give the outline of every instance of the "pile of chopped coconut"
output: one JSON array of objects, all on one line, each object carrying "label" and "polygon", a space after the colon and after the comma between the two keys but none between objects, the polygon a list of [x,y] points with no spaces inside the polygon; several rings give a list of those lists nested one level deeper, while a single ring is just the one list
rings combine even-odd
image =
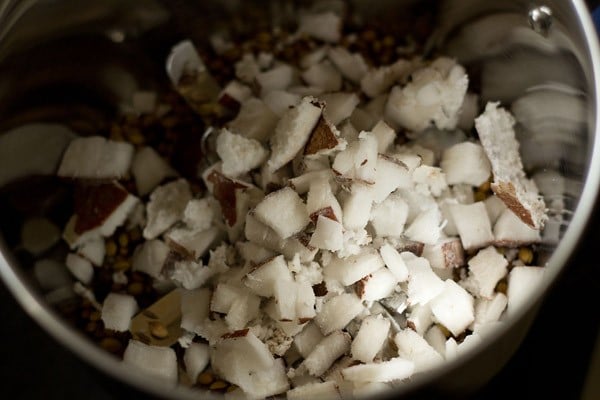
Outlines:
[{"label": "pile of chopped coconut", "polygon": [[[86,182],[63,236],[71,249],[65,263],[78,281],[78,292],[95,301],[88,286],[102,263],[105,241],[122,225],[140,226],[144,241],[135,249],[131,269],[148,275],[167,297],[176,293],[176,308],[157,323],[176,325],[178,334],[166,345],[158,345],[133,327],[132,319],[143,313],[132,294],[111,293],[98,304],[105,329],[131,332],[132,337],[124,353],[124,361],[172,382],[193,382],[207,369],[237,388],[226,395],[242,394],[253,399],[281,395],[290,399],[362,396],[393,388],[456,357],[478,342],[523,303],[545,270],[519,258],[519,251],[540,242],[547,211],[534,182],[523,171],[511,113],[499,103],[480,104],[476,93],[470,92],[466,69],[449,57],[399,59],[389,65],[371,66],[358,54],[338,44],[342,37],[342,18],[330,12],[302,15],[297,36],[308,35],[321,44],[293,65],[267,54],[246,53],[235,66],[236,76],[216,95],[216,104],[230,111],[232,116],[209,137],[219,161],[198,173],[207,190],[195,195],[189,180],[181,176],[155,149],[96,137],[80,137],[70,143],[57,170],[60,177]],[[202,61],[189,41],[184,43],[176,77],[191,76],[202,68]],[[132,176],[137,189],[128,190],[121,179]],[[178,359],[174,346],[184,347],[183,358]],[[127,278],[115,273],[115,281]]]}]

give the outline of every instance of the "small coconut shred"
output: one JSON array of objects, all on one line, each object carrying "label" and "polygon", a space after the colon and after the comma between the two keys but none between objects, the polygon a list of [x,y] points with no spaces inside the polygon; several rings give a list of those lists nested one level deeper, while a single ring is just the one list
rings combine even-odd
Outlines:
[{"label": "small coconut shred", "polygon": [[[211,50],[199,50],[189,40],[173,49],[183,69],[172,75],[174,93],[145,96],[142,109],[134,102],[125,121],[109,138],[84,137],[71,141],[57,171],[77,187],[72,217],[62,231],[70,252],[65,261],[86,304],[95,305],[92,329],[85,328],[105,349],[123,357],[124,362],[174,383],[255,398],[278,396],[294,399],[359,397],[398,387],[456,357],[502,324],[543,278],[544,268],[537,265],[536,247],[547,218],[545,204],[522,165],[514,132],[515,120],[503,103],[482,104],[470,89],[468,71],[456,60],[441,54],[426,58],[373,30],[350,32],[336,12],[305,12],[295,32],[264,32],[244,44],[214,35]],[[201,162],[184,169],[170,142],[152,142],[143,125],[154,118],[172,136],[175,129],[198,129],[200,118],[207,126]],[[221,89],[214,97],[198,101],[206,79]],[[368,50],[376,39],[381,46],[378,54]],[[182,109],[187,113],[183,123],[175,117]],[[232,68],[216,68],[228,59]],[[132,132],[130,123],[145,120]]]}]

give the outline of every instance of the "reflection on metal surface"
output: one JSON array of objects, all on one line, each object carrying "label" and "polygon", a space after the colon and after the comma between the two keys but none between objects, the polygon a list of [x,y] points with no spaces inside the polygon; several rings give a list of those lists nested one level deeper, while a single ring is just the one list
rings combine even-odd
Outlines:
[{"label": "reflection on metal surface", "polygon": [[552,11],[549,7],[545,6],[540,6],[530,10],[528,17],[531,26],[533,30],[542,35],[546,36],[552,25],[553,19]]}]

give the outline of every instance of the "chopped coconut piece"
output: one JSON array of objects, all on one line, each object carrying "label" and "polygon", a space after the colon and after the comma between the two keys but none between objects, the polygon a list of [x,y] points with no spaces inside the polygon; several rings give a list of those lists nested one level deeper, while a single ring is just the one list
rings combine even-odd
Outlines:
[{"label": "chopped coconut piece", "polygon": [[112,141],[100,136],[91,136],[89,137],[83,137],[72,140],[65,151],[57,173],[61,177],[100,179],[118,179],[124,177],[128,172],[133,159],[134,147],[129,143]]},{"label": "chopped coconut piece", "polygon": [[235,119],[231,120],[226,125],[231,132],[240,134],[249,139],[254,139],[264,143],[266,142],[275,128],[278,120],[277,115],[261,99],[255,98],[250,98],[242,103],[239,111]]},{"label": "chopped coconut piece", "polygon": [[306,209],[306,205],[293,189],[286,187],[268,195],[255,207],[254,214],[256,218],[261,222],[274,230],[281,239],[285,239],[303,230],[310,221]]},{"label": "chopped coconut piece", "polygon": [[347,148],[337,154],[333,163],[332,168],[337,175],[341,175],[345,179],[356,180],[372,184],[376,181],[377,174],[376,167],[378,158],[377,153],[377,141],[373,134],[366,132],[361,132],[357,141],[348,144]]},{"label": "chopped coconut piece", "polygon": [[494,295],[494,291],[497,284],[501,279],[505,277],[508,272],[508,262],[503,255],[498,252],[493,246],[489,246],[481,250],[473,257],[468,261],[469,269],[469,280],[473,283],[474,295],[489,299]]},{"label": "chopped coconut piece", "polygon": [[279,255],[266,261],[263,263],[257,265],[251,272],[247,274],[243,281],[246,286],[259,296],[270,297],[274,295],[275,291],[275,285],[277,281],[283,281],[292,282],[293,278],[291,273],[283,256]]},{"label": "chopped coconut piece", "polygon": [[302,365],[303,365],[311,376],[321,376],[333,363],[337,359],[349,351],[351,343],[351,338],[349,334],[339,330],[333,331],[316,345],[313,350],[305,359]]},{"label": "chopped coconut piece", "polygon": [[445,326],[456,337],[465,330],[474,320],[474,299],[467,291],[451,279],[447,279],[444,283],[444,290],[430,302],[431,309],[432,313],[436,320]]},{"label": "chopped coconut piece", "polygon": [[295,71],[290,65],[285,64],[281,64],[265,72],[259,72],[254,78],[255,81],[262,94],[274,90],[282,90],[288,88],[293,82]]},{"label": "chopped coconut piece", "polygon": [[104,238],[99,237],[87,241],[77,248],[77,253],[91,262],[94,266],[102,266],[105,256],[106,251],[106,247]]},{"label": "chopped coconut piece", "polygon": [[371,211],[370,222],[378,237],[400,237],[404,232],[405,225],[408,215],[408,206],[400,194],[391,194],[382,202],[373,206]]},{"label": "chopped coconut piece", "polygon": [[380,120],[372,129],[372,134],[376,137],[378,144],[378,154],[386,154],[394,142],[396,138],[396,134],[395,130],[388,125],[384,120]]},{"label": "chopped coconut piece", "polygon": [[87,285],[91,283],[94,273],[94,269],[92,263],[88,260],[78,255],[73,253],[69,253],[66,258],[66,265],[68,269],[72,274],[76,278],[83,283]]},{"label": "chopped coconut piece", "polygon": [[295,156],[305,145],[308,140],[311,133],[318,122],[322,112],[323,105],[311,96],[303,98],[299,105],[287,111],[278,122],[270,142],[272,152],[267,164],[270,171],[276,171],[292,160]]},{"label": "chopped coconut piece", "polygon": [[428,259],[432,268],[443,269],[453,269],[465,265],[465,256],[463,247],[460,240],[454,236],[450,238],[441,238],[436,244],[425,244],[423,250],[422,256]]},{"label": "chopped coconut piece", "polygon": [[486,106],[484,113],[475,119],[475,125],[484,149],[491,163],[494,179],[492,183],[492,189],[516,215],[528,225],[535,229],[541,229],[547,219],[546,208],[543,198],[539,194],[534,181],[525,175],[521,158],[519,152],[519,143],[516,139],[514,130],[515,118],[497,103],[489,102]]},{"label": "chopped coconut piece", "polygon": [[490,222],[484,202],[476,202],[471,204],[450,204],[449,209],[463,246],[466,251],[485,247],[492,243],[494,239]]},{"label": "chopped coconut piece", "polygon": [[209,345],[202,343],[192,343],[185,351],[183,358],[184,363],[187,374],[191,382],[195,382],[198,376],[207,366],[210,360]]},{"label": "chopped coconut piece", "polygon": [[407,289],[407,293],[409,298],[410,304],[426,304],[438,295],[444,290],[444,283],[433,271],[427,259],[408,252],[402,252],[401,254],[409,273],[409,277]]},{"label": "chopped coconut piece", "polygon": [[348,323],[364,310],[361,300],[353,294],[348,293],[344,293],[331,298],[326,302],[323,305],[315,318],[315,320],[324,335],[327,335],[334,331],[344,329]]},{"label": "chopped coconut piece", "polygon": [[318,343],[319,343],[323,340],[324,336],[321,331],[317,324],[313,322],[309,322],[303,329],[303,330],[294,336],[293,343],[295,347],[303,358],[306,358],[311,353]]},{"label": "chopped coconut piece", "polygon": [[130,340],[124,353],[123,360],[125,363],[136,367],[155,378],[164,379],[171,384],[175,384],[178,379],[178,372],[177,357],[174,350],[168,347],[163,347],[148,345],[136,340]]},{"label": "chopped coconut piece", "polygon": [[475,318],[472,331],[478,332],[489,325],[497,322],[506,308],[508,301],[507,297],[504,293],[496,292],[491,299],[476,299],[475,304]]},{"label": "chopped coconut piece", "polygon": [[314,223],[320,215],[338,222],[342,222],[342,210],[340,205],[332,190],[330,183],[328,179],[317,176],[318,179],[314,179],[310,184],[307,199],[307,211],[311,219]]},{"label": "chopped coconut piece", "polygon": [[302,79],[309,85],[320,88],[326,92],[334,92],[340,90],[342,86],[342,77],[339,71],[327,60],[320,63],[310,66],[307,70],[302,73]]},{"label": "chopped coconut piece", "polygon": [[341,399],[340,394],[338,391],[338,387],[335,381],[326,381],[324,382],[319,382],[309,383],[297,386],[287,392],[286,395],[288,400],[320,399],[329,399],[327,400]]},{"label": "chopped coconut piece", "polygon": [[394,291],[398,282],[397,281],[393,273],[387,268],[381,268],[365,277],[356,283],[355,288],[356,294],[364,301],[375,301],[390,296]]},{"label": "chopped coconut piece", "polygon": [[384,262],[386,267],[390,270],[398,282],[405,282],[408,278],[409,275],[407,267],[401,255],[393,246],[386,242],[379,250],[381,256]]},{"label": "chopped coconut piece", "polygon": [[390,321],[384,318],[380,315],[372,315],[365,318],[362,322],[358,333],[353,340],[351,347],[351,354],[354,359],[367,363],[373,362],[374,358],[383,346],[387,338],[390,327]]},{"label": "chopped coconut piece", "polygon": [[192,195],[189,184],[186,179],[178,179],[158,187],[151,193],[150,200],[147,205],[148,222],[143,232],[144,238],[149,239],[154,239],[163,233],[175,223],[181,219],[188,203],[191,199]]},{"label": "chopped coconut piece", "polygon": [[115,293],[109,293],[105,299],[102,306],[101,318],[106,329],[123,332],[128,330],[130,326],[132,318],[138,310],[138,306],[134,297],[130,295]]},{"label": "chopped coconut piece", "polygon": [[168,246],[162,241],[158,239],[151,239],[153,240],[148,240],[141,244],[135,249],[133,257],[132,266],[133,270],[143,272],[154,278],[160,278],[162,270],[170,250]]},{"label": "chopped coconut piece", "polygon": [[539,230],[531,227],[521,220],[512,210],[506,208],[499,216],[494,226],[493,230],[496,246],[516,247],[520,245],[528,245],[534,243],[539,243],[541,240],[541,235]]},{"label": "chopped coconut piece", "polygon": [[323,215],[319,215],[317,221],[315,230],[312,235],[310,240],[309,245],[317,248],[332,251],[342,250],[344,242],[343,231],[343,226],[338,222]]},{"label": "chopped coconut piece", "polygon": [[392,192],[399,188],[403,188],[407,189],[411,188],[413,183],[409,172],[407,166],[391,157],[384,156],[379,153],[376,164],[376,173],[373,186],[372,184],[373,200],[375,203],[379,203],[386,199]]},{"label": "chopped coconut piece", "polygon": [[351,230],[361,229],[365,227],[370,220],[373,200],[373,194],[370,187],[358,182],[356,182],[351,185],[350,192],[346,198],[342,202],[344,220],[343,221],[344,227]]},{"label": "chopped coconut piece", "polygon": [[443,227],[442,222],[442,217],[441,212],[438,207],[432,207],[419,213],[406,229],[404,233],[409,239],[427,244],[435,244],[441,236],[441,232]]},{"label": "chopped coconut piece", "polygon": [[417,373],[430,370],[438,366],[443,361],[443,357],[420,335],[411,329],[406,328],[397,333],[394,338],[394,342],[398,349],[398,354],[402,359],[414,362],[414,373]]},{"label": "chopped coconut piece", "polygon": [[206,252],[222,238],[222,232],[217,226],[204,230],[198,230],[186,228],[174,228],[168,231],[165,235],[165,240],[171,249],[192,260],[197,260],[203,256]]},{"label": "chopped coconut piece", "polygon": [[184,210],[182,220],[186,225],[195,230],[201,231],[210,228],[215,217],[214,209],[209,198],[203,198],[199,199],[193,199],[188,202]]},{"label": "chopped coconut piece", "polygon": [[348,92],[335,92],[331,93],[326,93],[319,96],[319,99],[325,103],[323,114],[327,121],[336,126],[337,126],[343,121],[350,117],[358,104],[360,103],[360,99],[356,93]]},{"label": "chopped coconut piece", "polygon": [[237,134],[232,133],[227,129],[222,129],[216,140],[216,149],[217,153],[223,162],[221,171],[225,175],[231,177],[236,177],[260,166],[266,160],[268,153],[257,140],[248,138]]},{"label": "chopped coconut piece", "polygon": [[151,147],[145,146],[136,151],[131,166],[131,171],[135,180],[137,191],[140,196],[145,196],[153,190],[166,179],[177,176],[177,172]]},{"label": "chopped coconut piece", "polygon": [[439,57],[430,64],[412,73],[412,81],[403,87],[395,86],[391,92],[386,107],[387,120],[410,131],[421,132],[433,124],[439,129],[453,129],[457,126],[461,109],[469,82],[464,68],[453,60],[446,57]]},{"label": "chopped coconut piece", "polygon": [[416,363],[400,357],[396,357],[389,360],[377,363],[365,364],[348,367],[342,370],[342,374],[345,379],[356,382],[389,382],[409,378],[415,371],[416,367]]},{"label": "chopped coconut piece", "polygon": [[371,248],[365,248],[359,254],[350,256],[345,258],[335,258],[324,267],[324,274],[325,276],[338,281],[345,286],[351,285],[370,274],[378,270],[385,265],[383,260],[377,251]]},{"label": "chopped coconut piece", "polygon": [[336,46],[328,49],[328,57],[335,65],[346,79],[358,84],[368,71],[368,67],[366,62],[360,53],[351,53],[343,47]]},{"label": "chopped coconut piece", "polygon": [[488,180],[491,174],[491,166],[482,146],[477,143],[466,141],[454,145],[444,150],[440,164],[445,174],[447,183],[453,185],[463,183],[475,186],[479,186]]}]

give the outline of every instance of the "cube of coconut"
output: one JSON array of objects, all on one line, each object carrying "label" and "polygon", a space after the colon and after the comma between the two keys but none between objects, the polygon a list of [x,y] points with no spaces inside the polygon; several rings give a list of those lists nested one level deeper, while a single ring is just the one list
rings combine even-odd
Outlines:
[{"label": "cube of coconut", "polygon": [[488,196],[484,201],[488,215],[490,219],[492,226],[494,226],[499,217],[507,208],[500,198],[496,196]]},{"label": "cube of coconut", "polygon": [[376,203],[380,203],[388,197],[393,192],[399,188],[410,189],[413,185],[413,181],[406,165],[392,157],[390,157],[379,154],[377,158],[375,179],[371,189],[373,193],[373,201]]},{"label": "cube of coconut", "polygon": [[480,144],[469,141],[465,141],[454,145],[444,150],[440,161],[440,165],[446,176],[446,180],[449,185],[453,185],[463,183],[473,186],[479,186],[488,180],[491,174],[491,165],[483,148]]},{"label": "cube of coconut", "polygon": [[177,180],[167,183],[158,187],[151,193],[149,201],[146,206],[148,221],[143,233],[144,239],[153,239],[160,235],[170,228],[173,224],[181,219],[186,206],[191,199],[192,195],[189,184],[186,179],[177,179]]},{"label": "cube of coconut", "polygon": [[312,221],[315,222],[320,215],[327,217],[338,222],[342,222],[342,209],[332,190],[329,178],[322,178],[320,179],[316,179],[310,183],[306,204],[307,211]]},{"label": "cube of coconut", "polygon": [[421,132],[433,124],[439,129],[454,129],[458,122],[460,111],[468,85],[468,77],[464,68],[453,60],[445,57],[439,57],[430,64],[412,73],[412,81],[403,87],[395,86],[391,91],[386,108],[387,121],[414,132]]},{"label": "cube of coconut", "polygon": [[94,275],[94,269],[92,264],[89,260],[78,255],[73,253],[69,253],[66,258],[66,264],[67,268],[76,279],[87,285],[91,283]]},{"label": "cube of coconut", "polygon": [[302,79],[309,85],[320,88],[326,92],[332,92],[339,91],[342,86],[342,77],[339,71],[333,66],[329,60],[325,60],[317,64],[312,65],[302,73]]},{"label": "cube of coconut", "polygon": [[181,322],[180,326],[187,331],[196,333],[198,325],[199,327],[209,315],[212,292],[207,288],[200,288],[193,290],[183,290],[179,289],[181,294]]},{"label": "cube of coconut", "polygon": [[252,97],[252,91],[249,86],[244,84],[238,80],[234,79],[234,80],[229,81],[219,94],[217,100],[219,104],[235,113],[239,110],[241,104],[246,100]]},{"label": "cube of coconut", "polygon": [[404,233],[406,237],[412,240],[428,244],[435,244],[440,239],[442,228],[442,217],[440,209],[436,206],[425,210],[419,213],[405,230]]},{"label": "cube of coconut", "polygon": [[384,120],[381,120],[373,127],[372,132],[376,138],[378,143],[378,153],[383,154],[387,153],[391,146],[394,142],[396,138],[396,134],[395,130],[388,125]]},{"label": "cube of coconut", "polygon": [[378,156],[377,153],[377,141],[374,135],[368,132],[361,132],[357,141],[351,142],[346,149],[338,153],[335,158],[332,166],[333,172],[345,179],[354,180],[372,184],[376,182],[377,174],[376,168]]},{"label": "cube of coconut", "polygon": [[167,383],[175,385],[178,380],[178,372],[177,357],[174,350],[169,347],[165,347],[148,345],[136,340],[130,339],[123,355],[123,361],[127,364],[135,367],[154,378],[165,380]]},{"label": "cube of coconut", "polygon": [[327,335],[337,330],[344,329],[348,323],[364,310],[361,300],[353,294],[349,293],[344,293],[331,298],[325,302],[314,319],[324,335]]},{"label": "cube of coconut", "polygon": [[292,275],[287,266],[287,264],[283,255],[280,255],[273,258],[271,258],[262,263],[257,265],[243,280],[244,284],[253,292],[260,296],[267,297],[274,296],[275,284],[278,280],[290,282],[293,281]]},{"label": "cube of coconut", "polygon": [[305,281],[296,281],[296,301],[295,308],[297,319],[302,323],[315,317],[316,313],[315,309],[316,297],[312,286],[309,282]]},{"label": "cube of coconut", "polygon": [[410,305],[419,304],[425,304],[441,293],[444,289],[445,284],[432,270],[427,258],[420,257],[408,252],[402,252],[401,254],[409,273],[407,292],[409,299]]},{"label": "cube of coconut", "polygon": [[400,237],[404,232],[405,223],[408,215],[408,206],[401,195],[397,194],[391,194],[382,202],[378,204],[374,204],[371,211],[370,220],[372,226],[375,232],[378,237]]},{"label": "cube of coconut", "polygon": [[386,267],[390,270],[398,282],[405,282],[408,278],[409,273],[406,265],[403,258],[397,250],[389,243],[385,243],[384,245],[380,247],[379,252],[384,262]]},{"label": "cube of coconut", "polygon": [[260,71],[260,68],[257,62],[255,55],[252,53],[245,53],[239,61],[235,63],[234,67],[235,71],[235,76],[241,81],[245,83],[249,84],[253,83],[256,76]]},{"label": "cube of coconut", "polygon": [[298,290],[297,285],[294,281],[276,280],[274,284],[274,292],[273,294],[276,314],[278,318],[277,319],[281,321],[294,321],[297,317],[296,311],[298,299]]},{"label": "cube of coconut", "polygon": [[491,299],[486,299],[480,298],[475,300],[475,318],[472,329],[475,332],[479,332],[484,329],[489,325],[499,321],[502,314],[506,308],[508,301],[507,296],[500,292],[498,292],[493,295]]},{"label": "cube of coconut", "polygon": [[125,176],[128,172],[132,162],[134,151],[134,147],[129,143],[112,141],[100,136],[74,138],[69,144],[64,153],[57,172],[58,177],[97,179],[119,179]]},{"label": "cube of coconut", "polygon": [[270,140],[271,148],[271,154],[266,166],[272,171],[276,171],[292,160],[299,151],[304,147],[308,140],[311,133],[317,124],[322,113],[323,105],[314,98],[307,95],[297,106],[286,111],[279,121]]},{"label": "cube of coconut", "polygon": [[335,258],[323,268],[324,276],[339,281],[343,286],[348,286],[356,282],[366,276],[378,270],[384,266],[384,261],[376,250],[372,248],[366,248],[358,254],[343,258]]},{"label": "cube of coconut", "polygon": [[451,337],[446,340],[444,353],[445,359],[449,361],[456,358],[458,355],[458,344],[454,338],[452,337]]},{"label": "cube of coconut", "polygon": [[302,56],[299,64],[302,69],[306,69],[313,65],[322,61],[326,57],[329,46],[327,45],[322,45]]},{"label": "cube of coconut", "polygon": [[21,244],[24,249],[35,255],[39,255],[49,249],[60,240],[61,234],[60,230],[56,225],[46,218],[38,217],[34,217],[26,219],[21,228]]},{"label": "cube of coconut", "polygon": [[541,242],[541,235],[539,230],[533,228],[525,223],[511,210],[507,208],[500,215],[494,225],[493,230],[496,246],[515,247]]},{"label": "cube of coconut", "polygon": [[292,177],[287,181],[288,185],[294,189],[297,193],[301,195],[306,193],[309,191],[310,185],[314,182],[323,180],[327,181],[327,180],[331,181],[333,178],[333,172],[329,169],[324,169],[320,170],[310,171],[297,176]]},{"label": "cube of coconut", "polygon": [[332,251],[337,251],[342,249],[344,244],[343,229],[342,224],[336,221],[322,215],[319,215],[317,221],[315,230],[312,235],[310,240],[309,245],[317,248]]},{"label": "cube of coconut", "polygon": [[210,310],[216,312],[224,314],[228,313],[234,301],[238,298],[242,298],[250,293],[249,289],[231,284],[221,282],[223,283],[218,283],[213,293],[211,300]]},{"label": "cube of coconut", "polygon": [[344,217],[343,222],[345,228],[351,230],[361,229],[366,226],[370,219],[373,200],[373,194],[369,186],[355,181],[351,186],[350,193],[342,202],[342,212]]},{"label": "cube of coconut", "polygon": [[266,93],[272,90],[283,90],[289,87],[292,83],[294,79],[295,71],[293,67],[287,64],[282,63],[266,71],[259,73],[253,78],[261,93]]},{"label": "cube of coconut", "polygon": [[378,270],[366,276],[356,283],[355,288],[356,294],[364,301],[375,301],[390,296],[394,291],[398,282],[393,273],[388,269],[383,267]]},{"label": "cube of coconut", "polygon": [[535,182],[527,177],[524,171],[519,151],[519,146],[514,129],[515,119],[508,111],[498,105],[499,103],[489,102],[486,106],[484,113],[475,119],[475,125],[484,149],[491,163],[494,179],[492,183],[492,190],[525,223],[535,229],[540,229],[547,219],[545,202],[538,192]]},{"label": "cube of coconut", "polygon": [[339,70],[345,78],[355,83],[360,83],[361,80],[368,71],[368,67],[364,59],[360,53],[351,53],[343,47],[337,46],[328,49],[327,56]]},{"label": "cube of coconut", "polygon": [[232,329],[237,330],[245,328],[251,320],[253,320],[259,316],[260,312],[260,303],[261,301],[259,297],[250,293],[246,293],[245,295],[234,299],[230,308],[225,318],[226,324]]},{"label": "cube of coconut", "polygon": [[269,194],[255,207],[254,212],[255,218],[272,229],[278,234],[280,238],[285,239],[303,230],[310,221],[306,209],[306,205],[295,191],[288,186],[275,192]]},{"label": "cube of coconut", "polygon": [[331,93],[326,93],[318,96],[320,100],[325,103],[323,114],[327,121],[336,126],[351,116],[356,106],[360,103],[360,99],[356,93],[348,92],[335,92]]},{"label": "cube of coconut", "polygon": [[139,202],[138,198],[128,193],[124,187],[116,182],[78,186],[75,191],[74,216],[68,221],[62,236],[73,249],[90,240],[100,237],[107,237],[113,235],[116,229],[124,223],[130,213]]},{"label": "cube of coconut", "polygon": [[133,296],[125,294],[113,293],[109,293],[106,297],[102,305],[101,318],[106,329],[122,332],[126,331],[129,329],[132,318],[138,310],[137,302]]},{"label": "cube of coconut", "polygon": [[380,314],[367,316],[361,323],[360,328],[351,345],[351,354],[354,359],[370,364],[381,349],[388,336],[390,325],[390,320],[383,318]]},{"label": "cube of coconut", "polygon": [[191,382],[195,382],[199,374],[205,370],[210,360],[209,346],[204,343],[193,343],[185,349],[183,360],[187,374]]},{"label": "cube of coconut", "polygon": [[465,256],[463,247],[459,238],[440,238],[436,244],[425,244],[423,250],[422,256],[427,258],[432,268],[443,269],[452,269],[460,267],[465,264]]},{"label": "cube of coconut", "polygon": [[429,303],[423,304],[417,304],[411,305],[408,313],[406,318],[407,326],[422,336],[424,335],[426,331],[430,328],[433,323],[433,317]]},{"label": "cube of coconut", "polygon": [[435,368],[443,361],[443,357],[420,335],[411,329],[406,328],[398,332],[394,338],[394,342],[398,349],[398,355],[403,359],[411,361],[414,363],[414,369],[413,373],[415,374]]},{"label": "cube of coconut", "polygon": [[236,177],[246,173],[260,166],[266,159],[268,155],[268,151],[263,147],[259,141],[230,132],[227,128],[223,128],[217,137],[216,142],[216,151],[223,163],[221,169],[223,174],[230,177]]},{"label": "cube of coconut", "polygon": [[427,331],[424,335],[424,339],[441,355],[445,357],[446,344],[447,338],[442,330],[439,325],[432,325]]},{"label": "cube of coconut", "polygon": [[425,193],[429,193],[436,197],[440,196],[444,190],[448,188],[444,172],[442,172],[441,168],[434,167],[427,165],[420,165],[413,170],[412,178],[415,185],[415,190],[422,191]]},{"label": "cube of coconut", "polygon": [[319,327],[315,322],[312,321],[305,325],[305,327],[298,334],[294,336],[293,343],[294,346],[303,358],[306,358],[313,351],[316,346],[324,337]]},{"label": "cube of coconut", "polygon": [[282,393],[289,389],[289,385],[282,359],[275,360],[266,345],[247,329],[227,334],[215,347],[211,354],[211,365],[215,372],[224,379],[240,387],[250,397],[262,398]]},{"label": "cube of coconut", "polygon": [[[381,94],[370,100],[363,106],[363,110],[368,113],[372,117],[374,121],[384,121],[385,108],[386,102],[387,104],[388,92]],[[374,123],[372,129],[373,132],[378,123]],[[382,154],[386,153],[390,149],[386,149]]]},{"label": "cube of coconut", "polygon": [[317,13],[307,13],[300,15],[299,22],[298,33],[307,35],[313,38],[330,43],[336,43],[341,39],[342,21],[340,16],[330,11]]},{"label": "cube of coconut", "polygon": [[135,249],[132,262],[132,267],[134,271],[140,271],[145,273],[154,278],[159,278],[166,260],[169,253],[170,249],[164,242],[158,239],[151,239],[153,240],[148,240],[139,245]]},{"label": "cube of coconut", "polygon": [[162,182],[167,178],[176,177],[177,173],[151,146],[144,146],[136,151],[132,162],[131,171],[135,180],[137,191],[140,196],[144,196],[152,191]]},{"label": "cube of coconut", "polygon": [[226,123],[226,126],[231,132],[239,134],[249,139],[257,140],[263,143],[267,142],[277,124],[278,116],[267,106],[263,100],[253,97],[242,102],[240,109],[236,117],[230,121]]},{"label": "cube of coconut", "polygon": [[345,379],[356,382],[388,382],[410,378],[416,370],[416,362],[399,357],[396,357],[384,362],[357,365],[345,368],[342,372]]},{"label": "cube of coconut", "polygon": [[532,297],[540,286],[545,282],[545,270],[543,267],[529,266],[518,266],[512,268],[508,276],[508,287],[507,296],[508,300],[507,309],[507,314],[511,315],[519,312],[519,308],[524,308],[527,304],[531,304]]},{"label": "cube of coconut", "polygon": [[474,320],[474,299],[467,291],[451,279],[447,279],[444,283],[444,290],[430,302],[432,313],[436,320],[442,324],[456,336],[462,333]]},{"label": "cube of coconut", "polygon": [[98,237],[85,242],[81,246],[77,248],[77,254],[85,258],[90,261],[93,265],[98,266],[102,266],[106,252],[105,242],[104,238]]},{"label": "cube of coconut", "polygon": [[372,98],[386,92],[398,81],[404,82],[410,75],[417,66],[418,62],[401,59],[392,64],[383,66],[376,68],[371,68],[363,77],[360,82],[363,93]]},{"label": "cube of coconut", "polygon": [[320,341],[305,359],[302,364],[306,369],[310,375],[318,377],[322,375],[333,363],[336,360],[350,350],[351,338],[349,334],[339,330],[334,330]]},{"label": "cube of coconut", "polygon": [[181,228],[172,228],[164,235],[165,241],[172,250],[191,260],[197,260],[206,254],[208,250],[222,238],[222,232],[220,228],[214,226],[205,230],[200,230],[190,229],[185,227]]},{"label": "cube of coconut", "polygon": [[324,382],[319,382],[309,383],[297,386],[287,392],[286,395],[288,400],[318,399],[341,399],[336,382],[332,381],[326,381]]},{"label": "cube of coconut", "polygon": [[461,240],[464,249],[468,251],[488,246],[494,239],[490,221],[484,203],[480,201],[470,204],[450,204],[449,209],[453,220]]},{"label": "cube of coconut", "polygon": [[211,277],[215,275],[216,271],[205,266],[201,263],[190,260],[181,260],[173,263],[173,265],[167,275],[169,279],[178,286],[190,290],[196,289],[204,285]]},{"label": "cube of coconut", "polygon": [[187,226],[195,230],[200,231],[210,228],[215,218],[215,210],[213,204],[209,198],[203,198],[201,199],[193,199],[188,202],[184,210],[182,220]]},{"label": "cube of coconut", "polygon": [[290,108],[297,107],[301,103],[303,96],[289,91],[281,90],[272,90],[266,93],[261,93],[261,98],[267,107],[278,117],[282,117]]},{"label": "cube of coconut", "polygon": [[474,295],[489,299],[494,295],[494,291],[497,284],[501,279],[505,277],[508,272],[508,262],[503,255],[498,252],[494,246],[489,246],[481,250],[473,257],[468,261],[469,269],[469,277]]},{"label": "cube of coconut", "polygon": [[253,212],[249,212],[246,216],[244,228],[244,233],[247,240],[255,244],[278,253],[281,252],[284,242],[274,230],[261,222],[255,217]]}]

